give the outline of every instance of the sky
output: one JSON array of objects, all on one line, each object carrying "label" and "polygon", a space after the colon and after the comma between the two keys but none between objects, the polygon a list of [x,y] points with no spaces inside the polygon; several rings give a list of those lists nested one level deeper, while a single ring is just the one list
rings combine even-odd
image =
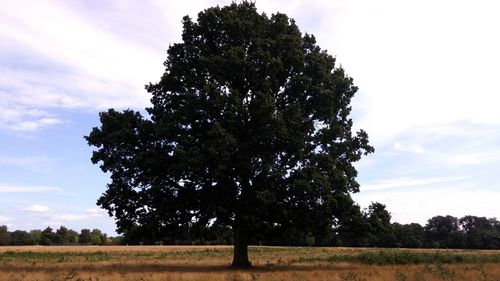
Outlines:
[{"label": "sky", "polygon": [[[424,224],[435,215],[500,217],[500,189],[497,178],[500,166],[500,88],[498,77],[500,62],[500,39],[498,35],[500,2],[496,1],[430,0],[282,0],[270,1],[256,0],[257,9],[269,15],[280,11],[294,18],[301,31],[315,35],[318,45],[333,55],[360,89],[352,102],[352,116],[355,128],[366,130],[376,151],[356,164],[361,191],[352,197],[364,208],[376,201],[386,204],[395,222]],[[98,113],[109,108],[142,110],[149,105],[149,96],[143,85],[160,80],[168,46],[181,41],[181,19],[185,14],[195,18],[198,12],[215,5],[228,5],[231,1],[192,1],[148,0],[140,1],[62,0],[58,1],[0,0],[0,225],[25,230],[64,226],[75,229],[98,228],[111,235],[115,234],[114,220],[95,204],[110,178],[89,162],[92,150],[82,137],[98,124]]]}]

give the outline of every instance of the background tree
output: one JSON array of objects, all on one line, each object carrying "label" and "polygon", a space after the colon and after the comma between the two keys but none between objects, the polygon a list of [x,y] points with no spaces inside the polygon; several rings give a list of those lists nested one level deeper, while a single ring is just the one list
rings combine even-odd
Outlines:
[{"label": "background tree", "polygon": [[67,240],[69,244],[76,244],[78,243],[78,239],[79,235],[75,230],[69,229],[67,233]]},{"label": "background tree", "polygon": [[448,216],[436,216],[428,220],[425,229],[426,237],[428,241],[428,246],[433,247],[440,248],[463,248],[466,246],[465,237],[464,233],[459,229],[458,218],[452,216],[446,215]]},{"label": "background tree", "polygon": [[2,246],[9,245],[11,241],[11,236],[8,230],[7,226],[3,225],[1,226],[0,227],[0,246]]},{"label": "background tree", "polygon": [[489,219],[485,217],[469,216],[471,215],[462,217],[459,221],[459,224],[465,232],[467,240],[467,248],[486,249],[492,249],[500,247],[500,231],[498,231],[498,227],[500,224],[497,219]]},{"label": "background tree", "polygon": [[75,231],[67,228],[63,226],[60,226],[60,227],[56,232],[54,236],[55,243],[60,245],[75,244],[78,242],[78,233]]},{"label": "background tree", "polygon": [[335,244],[339,246],[345,246],[364,247],[369,246],[369,242],[371,238],[371,229],[365,214],[361,210],[360,206],[356,204],[352,203],[352,206],[345,206],[345,211],[338,219],[335,225],[335,231],[337,232]]},{"label": "background tree", "polygon": [[62,226],[60,226],[60,228],[56,230],[55,235],[54,233],[53,243],[56,244],[65,245],[63,244],[68,244],[69,241],[68,240],[67,233],[68,235],[68,230],[66,227]]},{"label": "background tree", "polygon": [[124,241],[122,236],[116,236],[112,237],[109,237],[110,244],[115,245],[125,244],[124,243]]},{"label": "background tree", "polygon": [[377,202],[372,202],[368,208],[366,213],[367,221],[370,227],[371,239],[370,244],[374,246],[383,247],[394,247],[396,240],[393,227],[390,221],[391,219],[391,215],[387,210],[385,205]]},{"label": "background tree", "polygon": [[78,240],[80,244],[91,244],[92,242],[91,231],[88,229],[81,229]]},{"label": "background tree", "polygon": [[417,223],[405,224],[393,223],[393,227],[398,247],[411,248],[420,248],[424,246],[425,240],[425,236],[424,227]]},{"label": "background tree", "polygon": [[34,245],[38,245],[41,244],[41,235],[42,231],[38,229],[34,229],[36,230],[31,230],[29,233],[33,242]]},{"label": "background tree", "polygon": [[50,227],[48,227],[42,231],[41,234],[41,240],[40,244],[45,245],[51,245],[55,243],[56,238],[52,228]]},{"label": "background tree", "polygon": [[91,244],[96,245],[98,245],[105,244],[107,240],[107,235],[102,233],[101,230],[97,229],[93,229],[90,234],[90,238]]},{"label": "background tree", "polygon": [[18,230],[16,230],[10,233],[11,237],[11,245],[31,245],[33,244],[33,240],[30,234],[26,231]]},{"label": "background tree", "polygon": [[117,219],[118,233],[133,232],[136,237],[148,238],[152,241],[185,238],[214,223],[231,227],[234,239],[233,266],[249,266],[247,247],[259,232],[276,227],[285,230],[295,228],[316,237],[331,230],[332,226],[345,210],[345,202],[352,204],[349,193],[358,191],[357,172],[352,164],[373,150],[363,130],[353,135],[350,102],[357,89],[341,67],[335,67],[335,59],[317,46],[314,36],[301,34],[294,21],[279,13],[270,17],[257,13],[254,3],[245,2],[224,7],[210,8],[200,13],[196,23],[188,17],[183,18],[182,42],[169,46],[164,75],[158,83],[146,87],[152,96],[148,119],[130,110],[119,112],[112,109],[100,114],[101,126],[94,128],[86,138],[89,144],[96,147],[91,160],[111,175],[112,182],[97,203]]}]

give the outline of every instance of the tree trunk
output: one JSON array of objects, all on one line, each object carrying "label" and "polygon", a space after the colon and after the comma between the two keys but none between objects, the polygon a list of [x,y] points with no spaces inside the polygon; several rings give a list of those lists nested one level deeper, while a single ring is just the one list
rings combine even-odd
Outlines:
[{"label": "tree trunk", "polygon": [[234,235],[234,252],[232,266],[234,268],[245,268],[252,267],[248,257],[248,241],[247,234],[246,230],[240,228],[236,228],[233,233]]}]

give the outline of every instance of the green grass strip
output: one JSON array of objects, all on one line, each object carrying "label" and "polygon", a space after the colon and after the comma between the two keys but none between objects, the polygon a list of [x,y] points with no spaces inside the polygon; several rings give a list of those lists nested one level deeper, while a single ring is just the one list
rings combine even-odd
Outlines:
[{"label": "green grass strip", "polygon": [[500,254],[464,254],[440,252],[415,252],[400,250],[382,250],[378,251],[373,251],[356,254],[338,254],[326,257],[303,257],[290,261],[293,262],[344,262],[359,263],[373,265],[398,265],[421,264],[435,264],[439,263],[446,264],[458,264],[481,263],[500,263]]}]

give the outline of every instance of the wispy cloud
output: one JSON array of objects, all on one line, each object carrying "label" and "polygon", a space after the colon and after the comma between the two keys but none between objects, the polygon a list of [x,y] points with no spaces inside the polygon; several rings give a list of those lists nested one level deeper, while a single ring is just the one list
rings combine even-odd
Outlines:
[{"label": "wispy cloud", "polygon": [[[493,12],[499,5],[491,1],[473,5],[446,0],[437,5],[434,1],[426,0],[411,4],[390,0],[373,3],[366,1],[273,1],[258,3],[257,7],[268,14],[281,11],[295,18],[303,30],[315,34],[320,45],[337,56],[362,89],[353,110],[363,109],[359,125],[370,133],[374,144],[393,141],[392,137],[412,128],[462,121],[499,124],[499,114],[495,107],[499,99],[490,93],[500,89],[493,74],[500,60],[497,50],[500,45],[500,40],[487,34],[495,34],[499,19]],[[160,78],[163,71],[162,63],[167,46],[180,40],[182,15],[190,14],[193,18],[201,10],[216,4],[225,5],[232,1],[142,1],[139,6],[134,0],[97,4],[84,1],[53,1],[41,3],[20,0],[3,3],[0,13],[1,25],[7,27],[0,30],[0,53],[5,58],[0,63],[0,92],[17,100],[9,100],[6,108],[16,107],[20,110],[35,108],[46,113],[34,118],[23,117],[2,127],[20,130],[34,130],[48,124],[38,121],[44,118],[54,118],[63,122],[59,116],[49,116],[53,108],[88,108],[127,107],[142,108],[150,102],[142,85]],[[469,53],[475,58],[459,62],[456,58]],[[398,13],[384,13],[380,6],[390,7]],[[462,21],[472,14],[481,14],[476,20]],[[481,52],[469,52],[478,46],[482,46]],[[420,15],[425,15],[428,21],[421,23]],[[425,84],[418,80],[425,72]],[[460,69],[478,69],[472,73]],[[372,73],[385,73],[382,78]],[[446,21],[442,20],[442,13],[446,12]],[[470,92],[475,92],[475,98],[470,98]],[[463,37],[476,39],[463,41]],[[428,42],[440,42],[431,46]],[[442,33],[448,34],[445,41]]]},{"label": "wispy cloud", "polygon": [[[499,10],[500,4],[494,1],[484,1],[480,4],[474,5],[466,1],[456,1],[446,0],[437,2],[428,0],[409,3],[404,1],[384,0],[375,2],[365,1],[356,1],[345,4],[344,15],[339,19],[330,19],[336,26],[349,27],[346,31],[329,38],[320,33],[318,41],[322,43],[326,39],[334,49],[339,59],[358,83],[361,90],[355,101],[354,110],[359,106],[364,108],[357,125],[367,130],[376,146],[391,142],[399,135],[415,128],[427,127],[432,128],[439,124],[450,124],[456,122],[471,122],[498,125],[500,121],[500,112],[495,108],[500,101],[500,96],[492,94],[500,91],[500,85],[494,75],[500,62],[500,54],[494,50],[500,48],[500,39],[492,35],[500,23],[500,19],[493,11]],[[457,59],[467,53],[467,59],[463,60]],[[426,19],[425,23],[420,20],[423,15]],[[473,69],[476,71],[462,71],[465,69]],[[464,18],[472,19],[464,22]],[[386,11],[380,7],[387,7]],[[373,75],[379,73],[384,75]]]},{"label": "wispy cloud", "polygon": [[[54,125],[64,121],[53,111],[58,108],[81,109],[101,109],[111,107],[123,108],[127,107],[142,108],[148,104],[149,98],[144,90],[144,85],[160,78],[163,69],[164,51],[168,46],[169,40],[163,36],[160,40],[164,46],[153,48],[143,41],[132,41],[129,37],[114,30],[103,29],[101,24],[90,20],[94,15],[83,13],[68,1],[41,3],[19,1],[3,4],[0,13],[0,23],[5,27],[0,30],[0,83],[0,107],[4,113],[0,113],[0,128],[22,131],[32,131],[45,126]],[[158,38],[158,33],[150,29],[151,35],[143,34],[146,38]],[[105,21],[113,21],[113,18],[101,18]],[[115,27],[123,31],[123,26]],[[180,28],[176,33],[180,35]],[[31,8],[25,9],[28,4]]]},{"label": "wispy cloud", "polygon": [[27,206],[21,209],[21,210],[29,213],[35,217],[41,218],[45,221],[52,222],[49,224],[58,224],[57,222],[63,223],[64,222],[70,222],[79,221],[96,218],[102,217],[106,215],[106,213],[104,210],[96,208],[90,208],[83,211],[79,213],[67,213],[56,210],[48,206],[40,204],[32,204],[34,205]]},{"label": "wispy cloud", "polygon": [[30,186],[14,185],[2,183],[0,183],[0,193],[29,193],[50,192],[54,192],[61,191],[61,189],[56,187],[44,186]]},{"label": "wispy cloud", "polygon": [[101,217],[107,215],[107,212],[104,210],[100,208],[89,208],[84,211],[85,214],[90,217]]},{"label": "wispy cloud", "polygon": [[453,165],[474,165],[483,163],[480,158],[481,158],[480,155],[476,154],[462,154],[460,155],[455,155],[450,157],[450,163]]},{"label": "wispy cloud", "polygon": [[16,157],[4,155],[0,155],[0,165],[9,166],[17,166],[21,167],[35,165],[44,165],[51,161],[48,157],[38,156],[24,156]]},{"label": "wispy cloud", "polygon": [[4,224],[9,222],[13,220],[13,218],[12,217],[8,217],[6,216],[0,215],[0,224]]},{"label": "wispy cloud", "polygon": [[393,145],[393,148],[398,151],[414,153],[415,154],[424,154],[428,152],[423,148],[421,144],[415,143],[402,143],[398,142]]},{"label": "wispy cloud", "polygon": [[467,179],[467,177],[442,177],[420,178],[412,178],[407,177],[403,178],[386,179],[378,181],[371,183],[361,185],[361,190],[366,191],[370,191],[383,190],[395,188],[405,187],[420,186],[433,184],[440,183],[444,183],[462,181]]},{"label": "wispy cloud", "polygon": [[52,125],[57,124],[63,123],[64,122],[56,118],[51,118],[45,117],[34,121],[23,121],[17,124],[17,126],[11,128],[15,129],[13,130],[22,131],[32,131],[44,126]]},{"label": "wispy cloud", "polygon": [[[1,90],[2,84],[0,80],[0,108],[3,110],[0,113],[0,129],[8,129],[16,131],[33,131],[39,128],[56,124],[63,123],[63,121],[53,116],[55,115],[45,110],[36,109],[26,104],[22,104],[20,100],[10,101],[12,93],[8,94]],[[0,78],[2,74],[0,68]]]},{"label": "wispy cloud", "polygon": [[47,206],[38,204],[35,204],[28,206],[23,209],[25,211],[37,213],[43,213],[52,212],[52,210]]},{"label": "wispy cloud", "polygon": [[93,219],[105,216],[106,212],[105,211],[101,209],[94,208],[92,209],[88,209],[82,212],[83,213],[73,214],[53,214],[51,217],[52,220],[57,221],[68,222],[79,221],[89,219]]},{"label": "wispy cloud", "polygon": [[56,163],[58,159],[48,157],[44,155],[30,156],[17,156],[0,154],[0,167],[13,167],[17,169],[20,169],[24,171],[28,171],[40,173],[48,173],[53,172]]},{"label": "wispy cloud", "polygon": [[385,192],[369,193],[365,193],[361,192],[354,195],[355,200],[363,207],[367,207],[372,202],[376,201],[384,203],[393,216],[393,221],[404,223],[408,223],[415,222],[425,224],[428,219],[437,215],[452,215],[457,217],[461,217],[467,215],[475,215],[491,217],[498,217],[500,209],[497,202],[500,197],[500,191],[492,190],[478,190],[476,187],[464,186],[441,188],[435,188],[433,187],[409,190],[389,190]]}]

